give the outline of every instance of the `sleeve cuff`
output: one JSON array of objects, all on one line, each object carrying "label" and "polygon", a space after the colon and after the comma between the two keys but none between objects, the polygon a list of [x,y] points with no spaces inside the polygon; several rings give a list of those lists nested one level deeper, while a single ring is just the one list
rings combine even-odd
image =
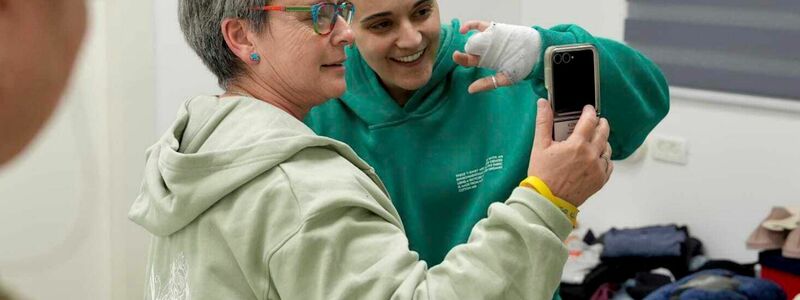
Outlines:
[{"label": "sleeve cuff", "polygon": [[518,187],[513,192],[506,204],[518,211],[524,218],[532,223],[546,227],[556,234],[560,240],[564,241],[572,230],[573,226],[567,217],[554,205],[548,200],[533,190],[528,188]]}]

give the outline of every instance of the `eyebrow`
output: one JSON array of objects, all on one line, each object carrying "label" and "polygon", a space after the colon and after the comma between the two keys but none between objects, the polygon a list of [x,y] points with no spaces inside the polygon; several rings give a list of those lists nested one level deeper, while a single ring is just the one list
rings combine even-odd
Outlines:
[{"label": "eyebrow", "polygon": [[[375,14],[369,16],[359,21],[363,24],[375,19],[392,15],[392,13],[390,12],[383,12]],[[425,3],[431,2],[434,0],[418,0],[413,6],[413,8],[420,6]]]},{"label": "eyebrow", "polygon": [[434,0],[420,0],[418,1],[414,4],[413,8],[415,8],[422,5],[423,4],[425,4],[427,2],[431,2]]}]

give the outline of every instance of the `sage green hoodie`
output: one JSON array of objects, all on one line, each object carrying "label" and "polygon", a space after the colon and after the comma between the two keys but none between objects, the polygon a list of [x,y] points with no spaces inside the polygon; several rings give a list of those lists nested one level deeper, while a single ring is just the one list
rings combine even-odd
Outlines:
[{"label": "sage green hoodie", "polygon": [[146,299],[549,299],[558,285],[567,255],[563,242],[571,228],[569,221],[558,209],[532,190],[517,187],[506,201],[490,205],[487,217],[476,224],[467,243],[455,247],[438,266],[429,269],[409,248],[402,222],[374,171],[345,144],[316,135],[301,122],[267,103],[244,97],[221,98],[204,96],[187,101],[181,109],[173,126],[147,153],[145,176],[141,193],[130,210],[129,217],[153,235],[148,266]]}]

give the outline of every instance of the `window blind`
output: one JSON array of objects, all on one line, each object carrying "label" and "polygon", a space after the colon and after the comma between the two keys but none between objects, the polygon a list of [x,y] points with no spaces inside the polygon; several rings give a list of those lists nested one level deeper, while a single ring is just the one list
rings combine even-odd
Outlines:
[{"label": "window blind", "polygon": [[694,88],[792,99],[800,101],[800,0],[629,0],[629,14],[626,20],[625,37],[626,42],[652,59],[661,67],[672,85]]}]

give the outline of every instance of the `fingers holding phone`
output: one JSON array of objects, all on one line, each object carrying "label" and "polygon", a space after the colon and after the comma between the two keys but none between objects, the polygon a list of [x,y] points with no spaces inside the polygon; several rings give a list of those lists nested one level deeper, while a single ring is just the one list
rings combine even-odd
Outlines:
[{"label": "fingers holding phone", "polygon": [[593,107],[587,106],[578,120],[575,133],[566,140],[561,142],[553,140],[552,134],[554,118],[551,106],[547,100],[540,99],[537,104],[538,110],[534,143],[529,164],[528,175],[538,177],[544,181],[555,195],[578,207],[605,185],[613,171],[613,164],[610,160],[611,150],[607,141],[610,130],[607,120],[598,117]]},{"label": "fingers holding phone", "polygon": [[595,134],[594,134],[597,130],[600,120],[597,116],[596,110],[590,105],[584,106],[579,118],[580,119],[575,120],[576,126],[575,124],[573,132],[567,139],[587,141],[591,141],[595,138]]}]

